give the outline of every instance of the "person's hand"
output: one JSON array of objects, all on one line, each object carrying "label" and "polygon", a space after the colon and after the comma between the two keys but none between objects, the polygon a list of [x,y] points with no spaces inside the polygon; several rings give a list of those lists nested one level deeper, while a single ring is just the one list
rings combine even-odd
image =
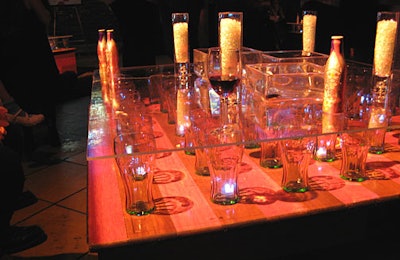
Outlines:
[{"label": "person's hand", "polygon": [[8,111],[5,107],[1,106],[0,107],[0,140],[3,140],[5,135],[7,134],[7,132],[5,128],[6,127],[10,124],[9,123],[6,118],[6,114]]}]

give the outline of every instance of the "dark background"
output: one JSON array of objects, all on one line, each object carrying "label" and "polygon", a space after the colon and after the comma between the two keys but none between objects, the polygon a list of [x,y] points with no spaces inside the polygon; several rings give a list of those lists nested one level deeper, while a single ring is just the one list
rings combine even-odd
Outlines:
[{"label": "dark background", "polygon": [[[375,42],[376,16],[378,11],[389,10],[400,11],[400,0],[370,0],[362,3],[357,0],[342,0],[340,14],[331,10],[318,17],[317,24],[326,26],[325,32],[317,29],[317,35],[321,40],[321,45],[314,51],[325,53],[329,52],[330,46],[330,35],[337,32],[344,34],[345,55],[348,59],[350,47],[355,49],[355,60],[372,63],[374,42]],[[109,6],[100,0],[82,0],[80,5],[60,5],[51,7],[54,19],[49,29],[49,36],[73,35],[70,41],[71,47],[77,47],[77,56],[91,54],[96,55],[96,48],[99,28],[114,29],[117,42],[121,48],[118,23]],[[215,14],[217,10],[210,10],[216,6],[225,6],[225,9],[239,10],[244,2],[253,1],[264,1],[262,0],[203,0],[209,7],[209,32],[203,35],[204,39],[198,39],[191,43],[191,48],[209,47],[215,45],[216,33],[216,19]],[[286,14],[287,22],[296,22],[296,15],[301,14],[301,4],[311,1],[293,0],[280,0]],[[187,11],[193,6],[198,6],[202,0],[152,0],[160,3],[173,5],[176,11]],[[244,31],[244,46],[253,48],[252,44],[246,41],[246,35],[252,35],[256,39],[266,32],[260,27],[252,26],[251,33]],[[287,49],[301,49],[301,35],[289,35]],[[165,40],[164,45],[165,55],[171,56],[172,49],[170,37],[167,30],[170,25],[164,23]],[[252,18],[252,14],[244,13],[244,23]],[[170,16],[169,10],[161,10],[166,18]],[[334,3],[339,1],[320,0],[316,2]],[[400,58],[394,59],[398,61],[394,68],[400,68]],[[255,42],[254,47],[259,47]],[[191,18],[190,22],[196,20]]]}]

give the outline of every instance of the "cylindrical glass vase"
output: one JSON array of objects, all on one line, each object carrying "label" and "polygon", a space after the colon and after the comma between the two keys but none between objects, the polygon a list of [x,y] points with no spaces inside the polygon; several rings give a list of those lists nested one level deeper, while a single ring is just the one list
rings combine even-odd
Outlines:
[{"label": "cylindrical glass vase", "polygon": [[190,69],[189,46],[188,29],[189,17],[189,13],[172,13],[173,38],[174,40],[174,56],[175,74],[178,78],[177,85],[177,96],[176,125],[176,135],[180,136],[184,136],[188,126],[190,126],[190,122],[188,118],[188,111],[187,107],[189,102],[188,99],[189,87]]},{"label": "cylindrical glass vase", "polygon": [[377,17],[376,35],[374,52],[373,71],[373,85],[371,90],[372,102],[370,113],[371,113],[368,127],[375,129],[376,133],[371,140],[371,146],[369,150],[372,153],[380,154],[384,152],[384,145],[386,129],[391,116],[390,104],[389,103],[390,99],[389,95],[390,91],[392,75],[392,69],[395,45],[396,41],[396,35],[399,17],[399,12],[378,12]]}]

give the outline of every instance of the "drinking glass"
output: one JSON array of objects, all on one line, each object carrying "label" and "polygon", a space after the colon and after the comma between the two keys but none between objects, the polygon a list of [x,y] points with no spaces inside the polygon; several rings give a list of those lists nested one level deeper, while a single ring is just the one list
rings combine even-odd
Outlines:
[{"label": "drinking glass", "polygon": [[314,152],[314,159],[319,161],[326,162],[332,162],[336,160],[337,159],[336,154],[336,148],[337,134],[326,134],[328,135],[323,135],[319,136],[317,141],[316,148]]},{"label": "drinking glass", "polygon": [[366,162],[370,145],[370,138],[371,134],[368,130],[360,131],[354,132],[346,132],[341,134],[342,154],[342,162],[340,172],[340,177],[344,180],[361,182],[367,179],[366,168]]},{"label": "drinking glass", "polygon": [[[229,124],[233,121],[231,112],[236,112],[234,111],[229,111],[229,96],[236,94],[235,90],[240,84],[242,72],[241,63],[241,56],[240,49],[222,49],[219,47],[209,48],[208,55],[207,76],[212,87],[215,92],[220,98],[220,116],[223,124]],[[236,107],[232,107],[233,110]]]},{"label": "drinking glass", "polygon": [[131,132],[118,135],[114,140],[114,152],[116,156],[116,161],[124,187],[125,195],[125,209],[128,214],[140,216],[150,214],[155,208],[152,191],[154,169],[154,165],[156,157],[156,145],[154,136],[152,134],[139,132],[135,133]]},{"label": "drinking glass", "polygon": [[276,141],[264,141],[262,142],[261,143],[260,156],[260,160],[259,162],[260,166],[265,167],[263,168],[277,169],[282,167],[282,163],[280,151],[278,143],[280,142]]},{"label": "drinking glass", "polygon": [[194,152],[195,158],[195,170],[196,174],[203,176],[209,176],[210,173],[204,148],[203,149],[204,143],[204,134],[207,130],[218,126],[215,121],[218,121],[211,117],[210,113],[202,108],[198,107],[196,108],[192,108],[189,113],[190,117],[191,124],[189,128],[188,135],[191,139],[192,144],[197,147]]},{"label": "drinking glass", "polygon": [[345,119],[346,115],[342,112],[338,113],[324,112],[322,114],[322,126],[324,135],[319,136],[316,148],[314,152],[314,159],[324,162],[332,162],[338,159],[336,155],[337,151],[336,147],[337,147],[338,132],[345,128]]},{"label": "drinking glass", "polygon": [[116,78],[115,83],[115,87],[114,112],[117,113],[121,111],[126,112],[134,107],[138,102],[142,102],[141,96],[140,92],[136,89],[135,78],[131,77],[127,75],[120,74],[114,78]]},{"label": "drinking glass", "polygon": [[278,133],[278,137],[283,139],[279,141],[279,145],[283,167],[283,173],[281,185],[283,190],[287,192],[305,192],[309,189],[308,178],[308,169],[317,140],[317,135],[322,134],[321,122],[322,100],[317,98],[296,98],[292,99],[270,101],[275,103],[274,108],[274,113],[269,114],[271,120],[271,124],[275,126]]},{"label": "drinking glass", "polygon": [[340,171],[340,178],[350,181],[362,182],[368,178],[366,170],[366,163],[371,142],[375,137],[376,134],[374,130],[368,129],[368,127],[370,116],[370,111],[365,111],[363,105],[359,104],[358,110],[354,107],[351,114],[347,114],[345,125],[344,132],[340,134],[340,140],[342,155],[342,161]]},{"label": "drinking glass", "polygon": [[244,150],[243,137],[241,130],[232,125],[224,125],[224,126],[216,128],[206,133],[205,137],[206,147],[205,149],[208,160],[211,180],[211,194],[210,194],[212,202],[223,205],[231,205],[237,203],[239,200],[238,175]]},{"label": "drinking glass", "polygon": [[162,84],[163,78],[163,74],[157,74],[149,76],[150,84],[151,87],[149,89],[150,94],[150,98],[154,103],[158,101],[160,108],[160,112],[165,113],[167,113],[166,105],[165,96],[163,93]]}]

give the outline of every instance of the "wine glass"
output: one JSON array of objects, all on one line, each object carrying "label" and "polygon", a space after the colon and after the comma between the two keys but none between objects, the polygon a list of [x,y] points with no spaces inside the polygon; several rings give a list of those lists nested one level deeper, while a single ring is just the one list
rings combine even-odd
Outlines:
[{"label": "wine glass", "polygon": [[210,83],[213,89],[218,95],[220,98],[220,116],[223,124],[227,124],[232,123],[232,118],[230,118],[231,111],[229,111],[229,96],[235,93],[235,89],[240,84],[242,72],[241,63],[241,56],[240,49],[222,49],[219,47],[211,47],[208,51],[208,55],[207,76]]}]

